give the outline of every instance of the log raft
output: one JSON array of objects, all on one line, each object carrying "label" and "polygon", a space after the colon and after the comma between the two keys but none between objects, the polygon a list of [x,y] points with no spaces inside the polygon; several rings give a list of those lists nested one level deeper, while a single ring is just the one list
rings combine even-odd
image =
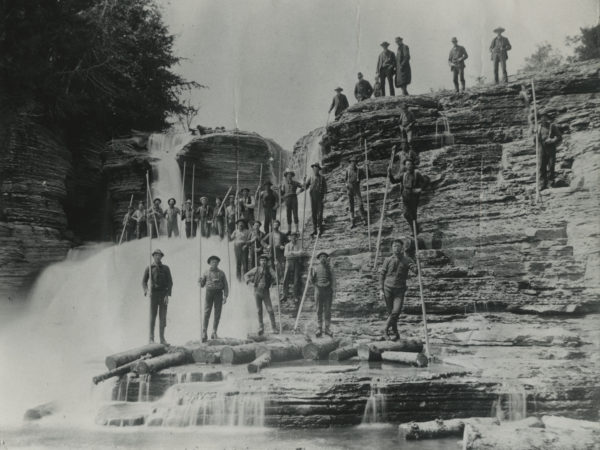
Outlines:
[{"label": "log raft", "polygon": [[258,345],[256,347],[256,358],[264,354],[269,353],[271,357],[271,362],[281,362],[303,359],[302,346],[299,342],[276,342],[278,343],[273,343]]},{"label": "log raft", "polygon": [[139,374],[147,374],[156,372],[165,368],[184,364],[188,362],[188,355],[182,351],[177,352],[168,353],[138,362],[133,370]]},{"label": "log raft", "polygon": [[339,345],[341,339],[329,338],[317,338],[306,344],[302,347],[302,352],[304,359],[313,360],[326,359],[332,351],[334,351]]},{"label": "log raft", "polygon": [[122,352],[107,356],[105,360],[106,367],[110,370],[116,369],[118,367],[139,359],[144,355],[149,354],[152,356],[158,356],[167,352],[167,346],[160,344],[148,344],[140,347]]},{"label": "log raft", "polygon": [[151,358],[151,354],[147,354],[136,360],[118,367],[102,374],[97,376],[94,376],[92,380],[93,380],[94,384],[98,384],[100,382],[111,378],[116,376],[120,376],[125,374],[133,370],[137,364],[143,360]]},{"label": "log raft", "polygon": [[221,363],[226,364],[242,364],[252,362],[256,357],[256,344],[244,344],[246,345],[232,346],[224,346],[221,351],[220,356]]}]

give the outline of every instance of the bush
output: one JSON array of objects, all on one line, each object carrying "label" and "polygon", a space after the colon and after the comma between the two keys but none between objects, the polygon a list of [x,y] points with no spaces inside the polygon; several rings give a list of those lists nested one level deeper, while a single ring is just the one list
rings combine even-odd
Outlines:
[{"label": "bush", "polygon": [[577,45],[574,50],[575,55],[572,60],[584,61],[586,60],[600,58],[600,24],[589,28],[580,28],[581,34],[578,36],[567,37],[566,41],[568,46]]},{"label": "bush", "polygon": [[558,66],[563,63],[563,56],[547,42],[544,42],[537,45],[536,51],[530,56],[525,58],[525,65],[522,70],[536,72],[543,71],[549,68]]}]

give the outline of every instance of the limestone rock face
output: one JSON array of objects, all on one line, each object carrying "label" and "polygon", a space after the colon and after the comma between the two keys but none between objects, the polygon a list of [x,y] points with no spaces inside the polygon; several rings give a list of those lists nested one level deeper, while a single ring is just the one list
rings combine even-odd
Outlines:
[{"label": "limestone rock face", "polygon": [[[378,298],[377,276],[373,271],[373,257],[386,181],[385,174],[393,145],[402,142],[398,127],[400,106],[405,102],[417,118],[417,135],[412,145],[420,154],[420,170],[430,180],[421,197],[419,210],[421,259],[425,295],[429,313],[465,313],[486,309],[543,314],[589,313],[600,306],[599,284],[600,222],[600,156],[597,151],[600,140],[597,93],[600,89],[600,61],[575,64],[552,73],[535,75],[538,109],[550,113],[563,132],[564,139],[557,152],[555,187],[542,191],[542,202],[535,203],[535,149],[528,122],[529,108],[521,96],[521,81],[529,83],[527,74],[506,85],[472,88],[463,96],[443,93],[420,96],[376,98],[351,106],[339,120],[329,124],[322,140],[322,161],[329,188],[324,215],[326,231],[318,247],[333,251],[334,268],[338,271],[338,294],[333,307],[336,315],[356,316],[385,310]],[[370,167],[369,194],[372,252],[368,251],[366,221],[350,231],[347,194],[342,178],[350,156],[359,155],[363,158],[366,138]],[[403,236],[410,240],[412,232],[404,218],[399,186],[390,187],[383,224],[381,250],[383,258],[389,254],[392,238]],[[409,284],[405,312],[420,313],[418,286],[414,278]],[[308,136],[299,141],[295,148],[293,159],[301,172],[302,155],[314,144]],[[451,145],[443,145],[443,116],[447,118],[455,142]],[[366,189],[363,182],[363,200],[366,207]],[[397,161],[393,171],[399,172]]]}]

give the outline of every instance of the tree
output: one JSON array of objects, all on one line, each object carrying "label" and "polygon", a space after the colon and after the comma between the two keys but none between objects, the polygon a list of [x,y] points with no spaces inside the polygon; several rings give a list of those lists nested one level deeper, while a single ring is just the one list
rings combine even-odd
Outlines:
[{"label": "tree", "polygon": [[549,68],[558,66],[563,63],[563,56],[547,42],[544,42],[537,45],[536,51],[530,56],[525,58],[525,65],[523,69],[524,71],[539,72]]},{"label": "tree", "polygon": [[177,119],[183,128],[184,132],[188,132],[191,128],[192,123],[198,114],[200,109],[199,105],[197,106],[192,103],[192,89],[193,88],[189,87],[182,93],[180,102],[183,108],[181,112],[177,115]]},{"label": "tree", "polygon": [[581,34],[577,36],[570,36],[566,38],[566,42],[567,46],[578,45],[574,49],[575,56],[568,59],[571,61],[583,61],[591,59],[600,58],[600,24],[587,28],[580,28]]}]

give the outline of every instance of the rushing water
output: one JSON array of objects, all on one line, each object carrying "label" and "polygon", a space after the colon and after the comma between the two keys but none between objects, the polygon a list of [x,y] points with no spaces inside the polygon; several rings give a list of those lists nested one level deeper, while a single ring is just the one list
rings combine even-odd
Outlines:
[{"label": "rushing water", "polygon": [[374,381],[370,389],[370,394],[365,405],[362,422],[363,425],[382,423],[386,422],[386,398],[380,387]]}]

